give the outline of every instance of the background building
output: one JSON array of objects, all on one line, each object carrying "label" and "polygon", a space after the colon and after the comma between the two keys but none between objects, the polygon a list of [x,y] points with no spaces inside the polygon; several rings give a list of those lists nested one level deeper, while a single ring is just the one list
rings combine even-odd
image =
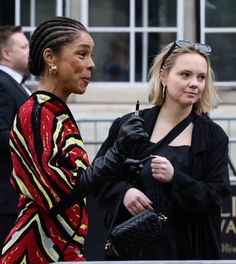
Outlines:
[{"label": "background building", "polygon": [[[63,15],[77,19],[87,26],[95,41],[94,60],[96,64],[96,70],[93,76],[93,81],[85,96],[79,98],[75,96],[71,98],[71,102],[102,103],[134,102],[137,97],[147,103],[147,89],[148,71],[153,58],[165,44],[176,39],[186,39],[196,42],[206,43],[213,47],[212,57],[213,67],[216,74],[216,83],[220,90],[233,90],[236,86],[236,53],[234,47],[236,39],[236,1],[230,0],[113,0],[0,0],[0,24],[13,24],[22,26],[29,37],[36,25],[49,16],[58,15]],[[37,80],[31,78],[28,84],[37,85]],[[123,92],[125,89],[125,97]]]},{"label": "background building", "polygon": [[[215,110],[216,115],[224,115],[223,119],[217,119],[231,139],[231,143],[236,143],[236,122],[235,114],[236,86],[236,52],[235,48],[236,38],[236,0],[231,0],[0,0],[0,25],[8,24],[21,25],[29,38],[36,25],[50,16],[61,15],[70,17],[80,20],[88,29],[95,41],[94,58],[96,69],[93,76],[93,81],[89,86],[85,95],[81,96],[74,95],[70,97],[70,107],[76,119],[102,117],[111,120],[117,115],[133,110],[137,99],[141,100],[141,108],[148,104],[148,72],[154,56],[159,52],[162,47],[176,39],[187,39],[194,42],[208,43],[212,48],[212,62],[216,77],[216,83],[222,95],[223,104],[230,103],[232,105],[226,105],[224,109],[220,108]],[[222,252],[225,259],[236,259],[236,244],[235,240],[236,230],[236,199],[235,194],[228,202],[222,213],[222,231],[223,237]],[[79,123],[82,134],[88,144],[87,148],[91,161],[99,146],[87,142],[102,142],[110,126],[110,122],[105,122],[101,120],[103,125],[98,127],[98,123],[91,121]],[[91,260],[96,260],[102,255],[98,248],[102,246],[99,235],[94,241],[94,235],[96,236],[96,228],[92,227],[93,238],[89,236],[88,243],[92,249],[89,256]],[[230,144],[230,159],[236,164],[236,144]],[[91,220],[96,217],[96,221],[102,221],[97,216],[101,213],[94,208]],[[32,76],[27,83],[32,86],[37,86],[37,80]],[[236,194],[236,180],[232,191]]]}]

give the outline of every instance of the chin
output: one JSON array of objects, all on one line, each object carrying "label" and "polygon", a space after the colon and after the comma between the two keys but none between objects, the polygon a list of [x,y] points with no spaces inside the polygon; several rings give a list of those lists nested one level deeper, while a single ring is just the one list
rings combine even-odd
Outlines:
[{"label": "chin", "polygon": [[85,93],[86,92],[86,88],[82,89],[80,89],[75,92],[75,94],[81,94],[81,95]]}]

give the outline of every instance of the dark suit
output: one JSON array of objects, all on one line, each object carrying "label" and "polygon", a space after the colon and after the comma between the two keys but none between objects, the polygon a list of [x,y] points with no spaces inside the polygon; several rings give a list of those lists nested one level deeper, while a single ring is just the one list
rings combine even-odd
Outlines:
[{"label": "dark suit", "polygon": [[12,173],[12,164],[10,156],[9,145],[9,135],[11,127],[13,123],[14,118],[17,112],[21,105],[25,102],[28,97],[28,95],[22,86],[18,83],[8,74],[1,70],[0,71],[0,250],[3,242],[6,236],[9,232],[17,216],[17,196],[15,191],[13,187],[10,182],[10,178]]}]

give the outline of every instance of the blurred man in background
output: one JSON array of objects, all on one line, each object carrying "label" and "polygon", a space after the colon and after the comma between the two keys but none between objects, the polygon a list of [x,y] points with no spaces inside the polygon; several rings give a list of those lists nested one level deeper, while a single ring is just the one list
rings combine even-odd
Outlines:
[{"label": "blurred man in background", "polygon": [[19,108],[26,100],[30,94],[30,92],[22,82],[24,80],[24,76],[28,73],[28,62],[29,44],[27,39],[20,26],[0,26],[0,251],[4,241],[15,221],[17,216],[17,198],[16,191],[11,184],[10,179],[12,172],[12,165],[9,148],[9,134],[15,115]]}]

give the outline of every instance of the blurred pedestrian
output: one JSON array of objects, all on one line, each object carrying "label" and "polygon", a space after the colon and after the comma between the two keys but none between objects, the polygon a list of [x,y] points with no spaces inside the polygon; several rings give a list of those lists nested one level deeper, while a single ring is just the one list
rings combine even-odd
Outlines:
[{"label": "blurred pedestrian", "polygon": [[13,123],[14,118],[19,108],[26,100],[30,94],[29,90],[21,85],[22,79],[28,72],[28,58],[29,46],[28,41],[20,26],[0,26],[0,251],[7,235],[15,222],[17,215],[17,199],[16,192],[10,182],[10,178],[12,174],[12,164],[10,156],[9,139],[10,129]]}]

